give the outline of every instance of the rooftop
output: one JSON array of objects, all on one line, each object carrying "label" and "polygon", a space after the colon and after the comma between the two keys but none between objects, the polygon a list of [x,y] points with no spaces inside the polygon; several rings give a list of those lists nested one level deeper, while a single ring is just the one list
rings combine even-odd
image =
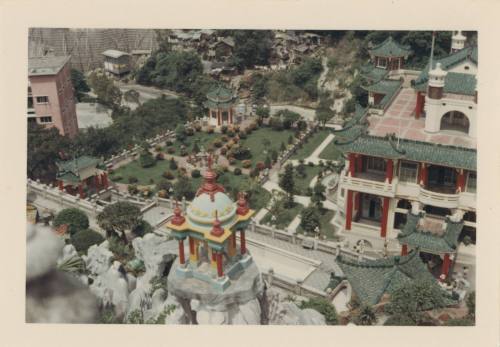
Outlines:
[{"label": "rooftop", "polygon": [[370,55],[378,57],[406,57],[411,54],[411,50],[409,46],[404,46],[398,43],[390,36],[380,44],[374,46],[370,51]]},{"label": "rooftop", "polygon": [[107,50],[102,53],[104,56],[114,58],[118,58],[122,56],[126,56],[130,55],[128,53],[117,50],[109,49],[111,50]]},{"label": "rooftop", "polygon": [[58,73],[70,59],[70,56],[45,56],[41,57],[37,57],[29,58],[28,63],[28,76],[33,76],[54,75]]}]

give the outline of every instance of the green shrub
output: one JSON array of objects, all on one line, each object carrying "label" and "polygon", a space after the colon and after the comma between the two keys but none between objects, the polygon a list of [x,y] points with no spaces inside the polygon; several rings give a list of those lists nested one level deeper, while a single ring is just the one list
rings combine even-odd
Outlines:
[{"label": "green shrub", "polygon": [[138,178],[135,176],[129,176],[128,179],[129,184],[133,184],[138,182]]},{"label": "green shrub", "polygon": [[234,175],[238,176],[242,174],[242,170],[239,168],[235,168],[233,172],[234,174]]},{"label": "green shrub", "polygon": [[221,128],[221,133],[225,134],[226,133],[228,129],[227,125],[222,125]]},{"label": "green shrub", "polygon": [[327,325],[334,325],[338,324],[337,314],[334,306],[327,300],[323,298],[311,298],[307,301],[301,302],[302,303],[298,306],[302,309],[311,308],[322,314],[325,318]]},{"label": "green shrub", "polygon": [[154,166],[156,164],[156,160],[153,157],[148,151],[147,153],[140,154],[139,160],[141,167],[146,168]]},{"label": "green shrub", "polygon": [[58,227],[65,224],[68,224],[68,232],[72,235],[81,230],[87,229],[89,226],[89,221],[87,215],[82,211],[78,209],[74,208],[67,208],[69,209],[64,209],[58,213],[53,222],[53,226],[57,228]]},{"label": "green shrub", "polygon": [[174,174],[170,171],[166,171],[163,173],[163,177],[169,180],[173,180],[175,178]]},{"label": "green shrub", "polygon": [[79,231],[71,236],[70,243],[75,247],[76,251],[81,252],[87,252],[88,248],[94,245],[102,243],[104,240],[103,236],[97,232],[91,229],[85,229]]},{"label": "green shrub", "polygon": [[177,163],[174,158],[171,158],[169,164],[170,171],[171,170],[177,170],[178,166]]},{"label": "green shrub", "polygon": [[145,220],[141,220],[137,226],[132,232],[136,235],[140,237],[144,236],[144,235],[152,232],[153,230],[152,226],[146,221]]},{"label": "green shrub", "polygon": [[120,181],[124,178],[120,175],[115,175],[117,176],[113,176],[112,179],[114,181]]},{"label": "green shrub", "polygon": [[196,169],[195,169],[191,171],[191,177],[193,178],[197,178],[201,176],[201,174],[200,170]]},{"label": "green shrub", "polygon": [[136,184],[131,184],[128,186],[128,190],[129,194],[130,194],[134,195],[138,193],[138,188]]}]

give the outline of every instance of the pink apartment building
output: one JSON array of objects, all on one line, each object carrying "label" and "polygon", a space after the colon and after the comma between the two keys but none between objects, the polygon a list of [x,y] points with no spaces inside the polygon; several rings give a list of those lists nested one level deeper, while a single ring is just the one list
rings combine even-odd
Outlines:
[{"label": "pink apartment building", "polygon": [[78,126],[73,86],[71,81],[69,63],[70,56],[44,56],[44,57],[29,58],[28,67],[28,122],[34,122],[47,127],[57,127],[61,135],[73,137],[78,133]]}]

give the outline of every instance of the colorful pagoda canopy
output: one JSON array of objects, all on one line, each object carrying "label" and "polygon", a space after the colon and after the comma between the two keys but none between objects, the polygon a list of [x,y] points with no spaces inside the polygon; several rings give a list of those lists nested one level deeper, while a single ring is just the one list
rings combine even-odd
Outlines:
[{"label": "colorful pagoda canopy", "polygon": [[[474,95],[477,82],[477,80],[475,76],[471,74],[454,72],[449,72],[445,78],[444,92],[465,95]],[[451,54],[444,58],[436,60],[433,64],[433,68],[437,63],[441,63],[441,68],[446,71],[468,60],[477,65],[478,63],[478,51],[477,46],[472,46],[463,49]],[[429,62],[415,81],[414,88],[418,91],[426,91],[427,87],[429,67]]]},{"label": "colorful pagoda canopy", "polygon": [[208,108],[213,109],[225,109],[233,107],[237,103],[238,99],[233,93],[232,90],[229,89],[220,84],[218,86],[210,90],[207,94],[207,100],[204,105]]},{"label": "colorful pagoda canopy", "polygon": [[440,235],[427,231],[421,230],[419,227],[419,223],[422,218],[424,218],[424,213],[414,214],[410,212],[407,217],[407,221],[401,232],[397,237],[400,243],[408,245],[426,252],[435,254],[450,253],[455,253],[458,246],[458,238],[462,230],[464,224],[463,221],[457,222],[451,221],[447,216],[446,223],[446,227],[443,233]]},{"label": "colorful pagoda canopy", "polygon": [[382,57],[386,58],[399,57],[403,57],[406,59],[412,52],[409,46],[405,46],[398,43],[390,36],[380,44],[374,46],[369,52],[372,57]]},{"label": "colorful pagoda canopy", "polygon": [[473,149],[406,139],[399,139],[394,135],[388,135],[384,137],[375,136],[367,134],[368,122],[366,118],[368,110],[358,107],[354,117],[347,123],[344,129],[335,132],[336,136],[334,143],[338,149],[344,153],[357,153],[377,157],[392,159],[405,159],[405,160],[465,169],[467,170],[476,171],[477,159],[477,151]]},{"label": "colorful pagoda canopy", "polygon": [[428,281],[434,285],[438,286],[434,278],[420,258],[417,251],[411,251],[408,255],[372,260],[356,261],[358,260],[348,260],[341,256],[336,257],[336,261],[350,284],[354,292],[363,304],[374,305],[380,302],[384,294],[390,294],[399,288],[408,283],[415,281]]},{"label": "colorful pagoda canopy", "polygon": [[58,167],[57,179],[64,182],[72,184],[77,184],[83,181],[92,176],[96,175],[96,169],[105,170],[106,168],[103,163],[101,159],[89,156],[83,156],[67,161],[60,161],[55,163]]}]

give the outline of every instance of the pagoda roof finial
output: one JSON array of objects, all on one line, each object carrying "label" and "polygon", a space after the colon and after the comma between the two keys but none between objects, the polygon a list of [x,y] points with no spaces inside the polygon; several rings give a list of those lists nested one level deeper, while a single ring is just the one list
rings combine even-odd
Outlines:
[{"label": "pagoda roof finial", "polygon": [[245,194],[244,192],[239,192],[238,194],[238,198],[237,205],[238,205],[236,213],[239,215],[244,216],[248,213],[250,209],[249,209]]},{"label": "pagoda roof finial", "polygon": [[181,225],[185,222],[185,218],[182,214],[182,211],[180,207],[179,208],[178,200],[176,200],[175,203],[174,213],[174,217],[172,218],[171,223],[174,225],[180,226]]},{"label": "pagoda roof finial", "polygon": [[201,186],[198,190],[196,196],[206,193],[210,195],[211,200],[214,201],[214,197],[215,193],[220,192],[225,192],[224,188],[216,182],[217,176],[216,172],[212,169],[212,156],[210,153],[207,159],[207,168],[204,174],[203,173],[204,181]]}]

